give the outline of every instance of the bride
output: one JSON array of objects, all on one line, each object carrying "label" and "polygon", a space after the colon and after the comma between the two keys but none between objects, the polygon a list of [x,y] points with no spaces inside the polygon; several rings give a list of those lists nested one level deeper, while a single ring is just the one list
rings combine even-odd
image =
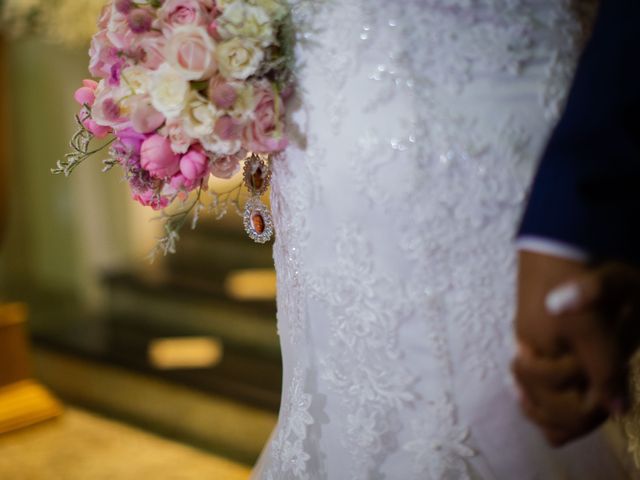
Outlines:
[{"label": "bride", "polygon": [[279,331],[283,350],[284,386],[279,423],[253,474],[256,480],[457,479],[626,479],[621,466],[600,432],[557,452],[520,415],[509,374],[515,274],[512,239],[536,162],[561,108],[594,5],[583,2],[577,10],[569,0],[296,0],[291,3],[298,32],[299,90],[289,127],[299,133],[285,159],[274,161],[272,204],[278,235],[274,253],[278,276]]}]

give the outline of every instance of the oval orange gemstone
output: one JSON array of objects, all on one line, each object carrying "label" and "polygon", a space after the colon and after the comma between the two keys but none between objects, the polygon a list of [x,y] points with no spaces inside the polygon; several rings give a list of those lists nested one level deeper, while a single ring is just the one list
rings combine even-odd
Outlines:
[{"label": "oval orange gemstone", "polygon": [[265,227],[265,222],[263,216],[259,213],[254,213],[251,217],[251,223],[254,230],[257,234],[261,234],[264,233]]}]

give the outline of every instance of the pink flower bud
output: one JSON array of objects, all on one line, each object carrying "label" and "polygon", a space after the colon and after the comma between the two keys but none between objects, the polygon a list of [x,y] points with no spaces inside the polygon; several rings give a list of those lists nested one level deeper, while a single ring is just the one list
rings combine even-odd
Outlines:
[{"label": "pink flower bud", "polygon": [[115,5],[116,10],[120,13],[124,15],[126,15],[130,12],[133,7],[134,3],[133,0],[116,0]]},{"label": "pink flower bud", "polygon": [[236,123],[232,117],[228,116],[223,116],[217,120],[214,128],[214,132],[221,140],[226,141],[235,140],[239,138],[242,132],[241,126]]},{"label": "pink flower bud", "polygon": [[148,11],[141,8],[137,8],[130,11],[127,16],[127,21],[130,28],[133,32],[138,34],[143,33],[150,31],[152,26],[153,18],[152,14]]},{"label": "pink flower bud", "polygon": [[240,154],[220,157],[214,159],[211,165],[211,174],[215,177],[224,179],[228,179],[232,177],[240,170],[242,157],[244,156],[244,152],[241,152]]},{"label": "pink flower bud", "polygon": [[165,178],[170,177],[179,171],[179,156],[172,152],[170,141],[157,133],[148,138],[142,143],[141,152],[141,165],[143,169],[147,170],[152,177],[161,178]]},{"label": "pink flower bud", "polygon": [[96,81],[89,79],[84,79],[83,82],[83,86],[95,91],[97,88],[98,87],[98,83]]},{"label": "pink flower bud", "polygon": [[89,119],[83,122],[84,127],[93,135],[97,138],[103,138],[112,133],[112,128],[100,125],[95,122],[95,120]]},{"label": "pink flower bud", "polygon": [[238,96],[236,91],[229,83],[220,82],[216,77],[210,82],[209,91],[210,100],[219,108],[224,109],[230,109],[235,103]]},{"label": "pink flower bud", "polygon": [[197,180],[203,177],[207,173],[208,165],[208,158],[201,150],[192,148],[180,159],[180,171],[185,178],[189,180]]},{"label": "pink flower bud", "polygon": [[209,25],[207,28],[207,31],[212,38],[217,42],[223,41],[222,37],[219,32],[218,23],[215,19]]},{"label": "pink flower bud", "polygon": [[132,195],[133,199],[137,201],[144,206],[151,206],[155,210],[160,210],[168,206],[169,202],[167,198],[162,196],[155,192],[151,189],[147,189],[146,191],[140,192],[135,193]]},{"label": "pink flower bud", "polygon": [[177,173],[170,179],[169,186],[177,192],[182,191],[190,191],[194,189],[198,185],[197,181],[188,179],[181,173]]},{"label": "pink flower bud", "polygon": [[74,97],[77,102],[81,105],[87,105],[91,107],[95,101],[95,90],[88,87],[83,86],[76,90]]}]

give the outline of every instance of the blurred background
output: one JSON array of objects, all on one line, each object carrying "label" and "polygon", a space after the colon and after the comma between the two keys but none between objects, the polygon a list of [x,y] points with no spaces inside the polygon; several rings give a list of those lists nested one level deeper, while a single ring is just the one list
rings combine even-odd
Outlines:
[{"label": "blurred background", "polygon": [[[104,0],[0,0],[0,433],[2,429],[3,390],[30,376],[64,406],[59,419],[0,434],[0,479],[125,479],[146,476],[158,479],[245,478],[273,428],[279,404],[281,369],[275,321],[275,283],[270,246],[255,245],[243,232],[240,218],[232,212],[220,222],[204,216],[196,230],[183,229],[177,254],[158,258],[151,264],[147,258],[162,225],[151,220],[155,214],[133,202],[118,169],[102,174],[100,154],[89,160],[69,178],[51,175],[50,168],[67,152],[77,109],[72,93],[88,75],[88,43]],[[2,306],[19,304],[27,323],[2,321]],[[26,355],[6,353],[18,349],[15,331],[27,331]],[[11,405],[25,405],[14,396]]]}]

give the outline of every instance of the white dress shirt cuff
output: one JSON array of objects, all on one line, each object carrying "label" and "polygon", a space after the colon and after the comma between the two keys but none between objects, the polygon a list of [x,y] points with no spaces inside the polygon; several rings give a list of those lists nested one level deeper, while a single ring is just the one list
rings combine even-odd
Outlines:
[{"label": "white dress shirt cuff", "polygon": [[528,235],[524,235],[516,239],[516,246],[519,251],[527,251],[557,257],[563,258],[580,262],[587,262],[590,257],[588,252],[578,247],[555,240],[546,238]]}]

